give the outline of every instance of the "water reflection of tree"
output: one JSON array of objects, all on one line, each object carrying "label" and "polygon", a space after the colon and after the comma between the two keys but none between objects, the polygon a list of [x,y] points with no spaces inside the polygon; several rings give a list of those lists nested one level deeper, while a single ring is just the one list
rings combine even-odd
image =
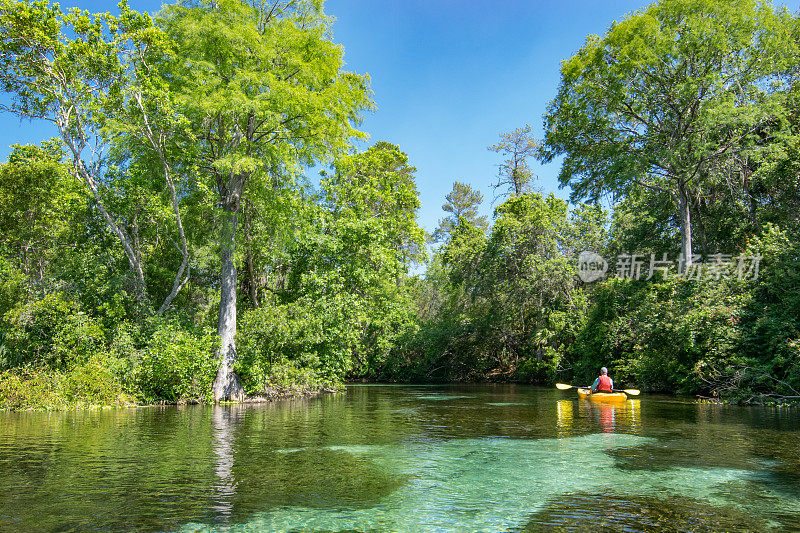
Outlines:
[{"label": "water reflection of tree", "polygon": [[214,443],[213,448],[216,459],[214,491],[214,501],[212,508],[224,522],[228,522],[232,514],[237,484],[233,471],[234,461],[234,435],[236,425],[241,421],[243,412],[241,405],[233,405],[229,406],[217,406],[213,408],[212,416],[213,434]]}]

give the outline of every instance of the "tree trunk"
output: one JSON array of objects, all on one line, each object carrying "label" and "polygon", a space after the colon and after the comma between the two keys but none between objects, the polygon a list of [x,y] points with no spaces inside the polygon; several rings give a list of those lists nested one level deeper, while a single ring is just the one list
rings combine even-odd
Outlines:
[{"label": "tree trunk", "polygon": [[684,261],[684,272],[692,265],[692,246],[691,223],[691,214],[690,203],[686,189],[684,185],[679,185],[679,197],[681,225],[681,251]]},{"label": "tree trunk", "polygon": [[696,224],[697,233],[699,236],[702,253],[707,256],[709,253],[709,249],[707,235],[703,219],[703,203],[699,200],[694,203],[694,213],[692,217]]},{"label": "tree trunk", "polygon": [[244,398],[243,388],[233,368],[237,356],[235,344],[236,326],[237,291],[237,274],[234,258],[236,231],[237,223],[236,202],[224,202],[223,206],[220,243],[221,277],[221,287],[218,332],[221,342],[218,355],[219,365],[212,389],[214,401],[229,400],[238,401]]},{"label": "tree trunk", "polygon": [[140,257],[135,248],[135,244],[123,228],[118,225],[106,209],[99,192],[99,188],[94,178],[85,168],[85,167],[77,154],[74,159],[74,163],[76,168],[76,176],[83,181],[89,188],[94,198],[96,207],[105,221],[107,225],[118,239],[122,246],[132,271],[134,272],[136,289],[136,298],[140,306],[146,307],[147,295],[143,268]]},{"label": "tree trunk", "polygon": [[165,173],[165,180],[169,188],[173,209],[176,219],[177,226],[180,239],[180,246],[177,246],[182,256],[182,261],[175,275],[172,288],[170,292],[165,299],[158,311],[158,315],[162,315],[170,306],[175,297],[189,280],[189,255],[185,233],[182,222],[177,195],[170,168],[162,151],[159,148],[159,153]]},{"label": "tree trunk", "polygon": [[259,306],[257,281],[255,273],[254,262],[252,247],[252,207],[249,201],[245,200],[244,212],[245,220],[244,228],[246,248],[246,258],[248,274],[248,286],[250,297],[253,307],[258,308]]}]

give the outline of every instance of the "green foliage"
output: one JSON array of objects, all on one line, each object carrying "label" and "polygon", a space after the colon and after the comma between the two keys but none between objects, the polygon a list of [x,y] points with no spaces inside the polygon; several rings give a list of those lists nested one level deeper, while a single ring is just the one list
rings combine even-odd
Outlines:
[{"label": "green foliage", "polygon": [[80,309],[78,304],[61,293],[56,293],[28,302],[21,302],[3,316],[3,325],[6,332],[5,338],[6,356],[2,367],[7,368],[19,366],[47,367],[53,370],[66,370],[77,364],[86,363],[92,355],[102,350],[105,343],[105,336],[99,324]]},{"label": "green foliage", "polygon": [[[352,366],[353,353],[362,351],[379,360],[390,348],[395,321],[391,304],[406,269],[422,253],[422,232],[413,221],[419,202],[407,158],[397,147],[383,142],[362,156],[346,156],[361,111],[370,108],[368,78],[343,71],[342,48],[330,41],[330,21],[316,0],[269,6],[239,1],[184,3],[163,8],[156,21],[121,4],[119,16],[74,10],[63,12],[56,4],[0,1],[3,28],[1,85],[12,96],[4,111],[55,121],[72,162],[62,165],[60,143],[50,142],[38,147],[18,147],[0,170],[0,267],[1,355],[3,368],[25,368],[64,376],[81,367],[73,381],[82,384],[56,390],[69,404],[72,390],[85,389],[97,369],[92,361],[106,360],[110,374],[97,377],[97,383],[112,381],[142,402],[206,399],[214,367],[212,337],[205,329],[214,319],[219,301],[220,264],[216,250],[233,252],[233,262],[246,264],[247,305],[259,310],[263,299],[277,311],[314,309],[291,324],[295,344],[312,346],[299,358],[327,381],[340,380]],[[297,178],[304,165],[337,159],[338,173],[366,173],[362,184],[337,190],[383,220],[360,225],[364,210],[335,214]],[[217,247],[216,232],[234,237],[237,211],[242,213],[245,257],[235,253],[234,241]],[[308,249],[317,261],[343,252],[352,269],[342,277],[327,264],[306,265]],[[263,380],[314,379],[274,366]],[[369,309],[363,309],[360,284],[372,284]],[[329,234],[315,216],[321,212],[338,227]],[[327,276],[349,294],[333,294],[324,286]],[[289,275],[308,280],[281,293]],[[159,301],[168,321],[149,319]],[[108,159],[99,160],[87,141],[97,142]],[[366,262],[376,260],[382,265],[378,276],[370,273]],[[303,331],[324,331],[322,342],[303,335]],[[278,285],[277,299],[263,298]],[[360,310],[356,324],[347,320]],[[388,274],[385,288],[377,279]]]},{"label": "green foliage", "polygon": [[490,150],[501,154],[507,158],[499,165],[498,180],[493,186],[494,190],[502,189],[495,197],[517,196],[531,191],[533,181],[535,176],[529,166],[528,160],[536,154],[539,148],[538,144],[531,133],[532,128],[529,124],[509,132],[501,134],[499,143],[488,148]]},{"label": "green foliage", "polygon": [[240,350],[237,371],[242,378],[247,392],[257,394],[274,389],[285,390],[295,386],[303,390],[317,388],[335,383],[343,379],[349,367],[349,348],[346,336],[348,331],[335,331],[337,326],[342,327],[343,323],[336,319],[335,310],[325,307],[324,303],[305,298],[282,306],[274,302],[261,308],[251,310],[244,314],[239,335]]},{"label": "green foliage", "polygon": [[175,44],[176,59],[165,70],[171,94],[187,121],[185,131],[176,133],[180,145],[192,146],[193,166],[204,182],[204,189],[212,193],[219,240],[219,265],[220,307],[218,332],[221,338],[219,380],[214,381],[215,399],[241,395],[241,386],[232,368],[236,357],[235,341],[238,292],[236,259],[238,215],[245,203],[245,239],[251,304],[258,305],[258,286],[255,275],[252,230],[253,208],[262,204],[259,195],[272,193],[274,181],[297,174],[301,167],[331,161],[349,151],[351,139],[365,136],[355,128],[362,111],[371,108],[367,77],[343,71],[343,49],[330,40],[330,19],[323,13],[321,2],[304,0],[274,5],[239,0],[203,1],[166,6],[158,16],[158,24]]},{"label": "green foliage", "polygon": [[[292,154],[307,162],[330,156],[331,147],[345,148],[347,139],[357,133],[350,124],[360,110],[371,105],[366,98],[366,78],[342,71],[342,49],[327,39],[330,20],[322,11],[320,2],[301,1],[275,7],[270,13],[267,7],[236,0],[227,0],[220,2],[184,2],[164,8],[157,21],[177,45],[178,62],[173,73],[180,104],[198,132],[210,127],[214,137],[219,136],[233,142],[233,149],[215,154],[211,145],[201,147],[212,152],[214,167],[219,172],[249,173],[266,162],[275,162],[279,168],[292,162]],[[200,125],[208,117],[220,118],[214,125]],[[237,131],[246,134],[236,143]],[[247,123],[256,120],[256,131]],[[316,135],[305,135],[312,130]]]},{"label": "green foliage", "polygon": [[24,273],[18,269],[4,257],[0,254],[0,316],[4,316],[9,311],[15,307],[17,303],[26,295],[26,283],[27,279]]},{"label": "green foliage", "polygon": [[[576,55],[563,63],[561,85],[545,116],[545,143],[540,155],[546,163],[563,154],[564,158],[559,177],[562,185],[571,185],[573,199],[599,200],[609,191],[626,204],[617,222],[642,231],[647,220],[631,220],[624,212],[650,205],[649,214],[659,214],[654,235],[645,235],[646,244],[658,246],[657,238],[680,228],[681,252],[689,259],[695,251],[693,236],[699,234],[701,248],[715,252],[739,243],[743,231],[758,232],[756,201],[764,197],[765,181],[761,177],[775,161],[785,161],[785,152],[796,143],[789,127],[791,112],[785,104],[789,77],[797,63],[798,49],[794,33],[795,22],[785,9],[775,10],[770,3],[753,0],[661,0],[617,23],[602,37],[590,36]],[[667,226],[662,214],[671,211],[679,221]],[[750,220],[737,218],[742,209],[750,211]]]},{"label": "green foliage", "polygon": [[612,26],[604,37],[590,36],[582,49],[562,65],[562,81],[557,98],[551,103],[545,121],[547,129],[545,159],[567,154],[561,173],[561,182],[574,184],[575,196],[597,198],[605,188],[621,193],[638,181],[653,187],[661,187],[677,173],[687,182],[697,177],[683,174],[709,164],[712,157],[725,157],[734,144],[757,131],[757,126],[774,113],[780,114],[780,75],[790,66],[796,49],[791,32],[792,22],[786,10],[776,12],[769,4],[751,0],[724,1],[662,0]]},{"label": "green foliage", "polygon": [[577,250],[603,242],[605,219],[601,210],[584,206],[570,214],[564,201],[551,196],[545,198],[533,192],[510,197],[496,209],[497,220],[488,237],[480,230],[462,218],[430,265],[425,280],[416,282],[415,292],[421,320],[419,331],[403,339],[409,354],[396,354],[392,361],[395,375],[404,379],[472,380],[485,378],[543,383],[553,380],[560,365],[564,350],[577,333],[581,312],[587,304],[575,282]]},{"label": "green foliage", "polygon": [[246,389],[253,392],[285,387],[289,376],[295,375],[304,388],[316,383],[326,386],[349,375],[379,375],[398,338],[414,325],[412,303],[402,282],[411,261],[418,256],[423,244],[423,233],[414,220],[419,202],[407,156],[394,145],[379,143],[365,152],[347,157],[336,164],[335,173],[322,180],[325,204],[317,206],[302,205],[293,223],[304,228],[287,248],[272,276],[271,298],[262,298],[261,308],[245,311],[238,340],[241,346],[238,372],[244,377]]},{"label": "green foliage", "polygon": [[736,357],[729,360],[717,360],[700,368],[701,375],[718,395],[746,400],[767,398],[771,395],[797,396],[800,388],[800,296],[796,290],[800,276],[799,250],[797,238],[790,239],[786,231],[773,226],[767,226],[762,234],[753,238],[748,245],[747,253],[763,255],[760,275],[750,290],[750,299],[740,312],[730,319],[740,333],[736,347]]},{"label": "green foliage", "polygon": [[124,386],[119,377],[120,368],[124,365],[124,361],[115,358],[102,351],[90,357],[84,364],[76,365],[66,374],[61,395],[70,405],[130,405],[133,401],[133,397],[124,390]]},{"label": "green foliage", "polygon": [[61,393],[65,379],[61,373],[38,370],[2,370],[0,374],[0,408],[14,410],[33,409],[66,408],[68,404]]},{"label": "green foliage", "polygon": [[600,284],[586,324],[569,351],[568,359],[574,379],[583,383],[591,382],[602,365],[614,370],[615,383],[633,383],[645,390],[688,393],[704,390],[704,385],[695,370],[707,360],[726,360],[734,354],[739,331],[730,326],[750,298],[743,284],[735,281],[710,281],[696,282],[673,279],[648,282],[613,279]]},{"label": "green foliage", "polygon": [[0,371],[0,408],[17,410],[30,409],[40,410],[79,407],[122,406],[132,405],[134,399],[125,392],[121,383],[114,370],[120,363],[106,354],[100,353],[94,355],[83,364],[79,364],[64,372],[40,368],[21,368]]},{"label": "green foliage", "polygon": [[432,235],[432,240],[447,243],[460,224],[465,223],[472,225],[484,231],[489,227],[485,216],[478,216],[478,210],[483,199],[483,195],[469,185],[456,181],[450,193],[445,196],[446,203],[441,208],[450,215],[439,221],[439,225]]},{"label": "green foliage", "polygon": [[212,330],[196,331],[188,330],[170,322],[156,324],[149,336],[147,345],[133,354],[128,378],[134,386],[135,393],[141,401],[147,402],[166,401],[170,402],[185,401],[210,401],[211,386],[218,364],[214,355],[219,340]]},{"label": "green foliage", "polygon": [[[498,184],[506,201],[497,206],[492,226],[477,212],[483,195],[458,181],[445,199],[435,250],[423,275],[408,275],[425,257],[425,232],[416,224],[420,201],[413,167],[399,146],[382,141],[358,153],[351,146],[362,111],[372,108],[368,77],[344,71],[343,50],[330,39],[331,21],[317,0],[268,4],[235,0],[178,2],[152,18],[121,5],[119,16],[63,10],[46,2],[0,1],[0,86],[11,95],[2,110],[57,122],[61,140],[16,147],[0,169],[0,406],[44,408],[137,402],[208,401],[221,353],[227,369],[239,346],[235,369],[250,394],[332,388],[352,378],[419,381],[508,380],[545,384],[557,379],[588,383],[606,365],[618,384],[662,391],[709,394],[746,401],[800,394],[800,247],[798,209],[798,27],[796,18],[757,0],[660,0],[593,37],[562,66],[562,83],[545,117],[546,138],[541,149],[526,126],[505,134],[491,149],[503,155]],[[759,279],[578,282],[575,262],[578,252],[674,254],[678,238],[685,252],[763,255]],[[545,162],[564,155],[560,178],[580,198],[611,200],[611,214],[597,205],[577,205],[531,192],[530,158],[537,151]],[[305,167],[329,163],[317,189],[302,175]],[[100,160],[87,141],[97,141],[107,157]]]},{"label": "green foliage", "polygon": [[574,379],[581,382],[593,379],[600,365],[612,368],[619,383],[633,383],[646,390],[710,394],[731,399],[756,398],[771,394],[794,395],[800,386],[800,376],[797,371],[798,301],[793,287],[798,277],[797,248],[780,229],[768,227],[763,234],[752,239],[743,255],[762,256],[758,280],[739,280],[736,276],[719,280],[686,281],[674,278],[649,281],[609,280],[598,285],[588,315],[588,321],[569,350],[565,363]]},{"label": "green foliage", "polygon": [[415,216],[420,204],[414,176],[415,168],[409,164],[407,155],[395,145],[385,142],[379,142],[364,152],[340,159],[335,166],[335,174],[323,180],[322,186],[334,217],[339,220],[356,219],[360,222],[372,218],[379,227],[380,244],[393,252],[402,267],[407,268],[410,263],[421,258],[423,253],[424,233],[416,224]]},{"label": "green foliage", "polygon": [[458,225],[454,227],[449,236],[449,241],[446,246],[439,250],[442,266],[449,267],[452,281],[457,284],[462,282],[468,277],[476,275],[480,259],[486,245],[486,233],[479,227],[464,219],[460,219]]},{"label": "green foliage", "polygon": [[41,284],[44,280],[44,274],[49,270],[57,255],[66,252],[65,244],[75,236],[75,226],[80,224],[86,212],[87,198],[80,183],[68,173],[67,167],[61,162],[62,152],[58,142],[50,140],[39,146],[14,146],[7,162],[0,166],[0,245],[30,279]]}]

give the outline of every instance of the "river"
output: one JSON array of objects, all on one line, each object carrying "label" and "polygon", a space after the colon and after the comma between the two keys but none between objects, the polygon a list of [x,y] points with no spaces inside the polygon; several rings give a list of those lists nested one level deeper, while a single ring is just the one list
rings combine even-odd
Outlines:
[{"label": "river", "polygon": [[575,392],[516,385],[430,386],[350,386],[343,394],[257,405],[161,407],[37,413],[0,413],[0,531],[170,531],[187,532],[234,531],[800,531],[800,413],[797,409],[721,406],[662,396],[643,395],[622,405],[601,405],[578,399]]}]

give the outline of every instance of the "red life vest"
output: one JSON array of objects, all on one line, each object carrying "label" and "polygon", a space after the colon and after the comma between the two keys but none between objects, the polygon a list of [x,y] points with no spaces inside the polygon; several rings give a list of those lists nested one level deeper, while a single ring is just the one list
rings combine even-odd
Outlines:
[{"label": "red life vest", "polygon": [[597,387],[596,392],[612,392],[612,383],[610,378],[606,375],[600,375],[599,378],[599,382]]}]

